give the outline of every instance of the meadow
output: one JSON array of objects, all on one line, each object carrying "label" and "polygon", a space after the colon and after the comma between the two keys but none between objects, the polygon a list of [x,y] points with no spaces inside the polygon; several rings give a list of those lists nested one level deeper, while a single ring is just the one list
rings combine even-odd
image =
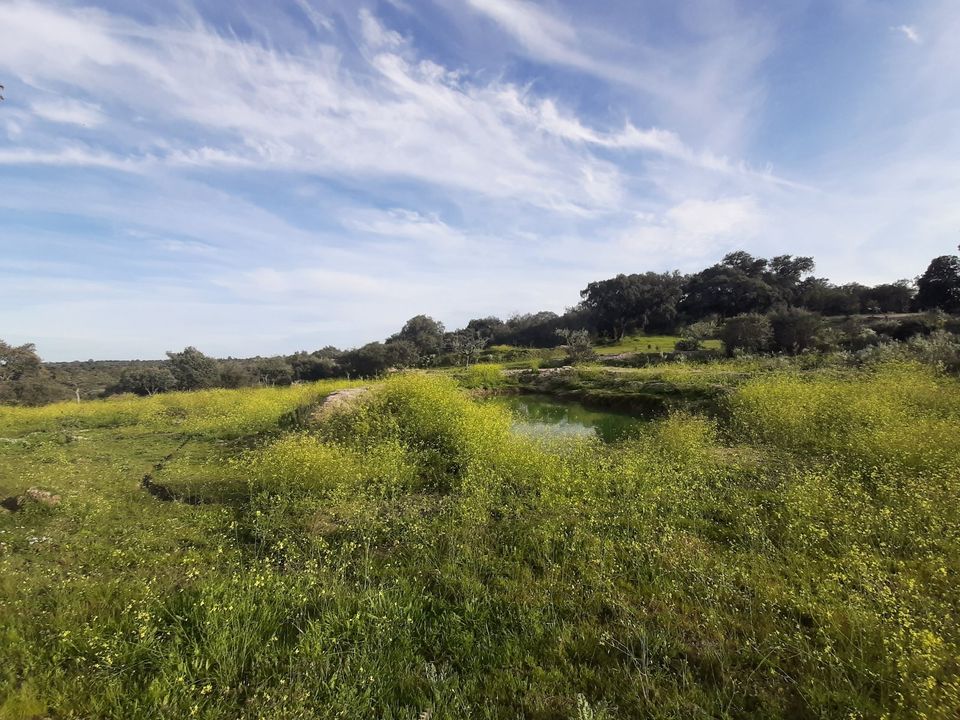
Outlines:
[{"label": "meadow", "polygon": [[[543,439],[514,433],[510,413],[473,395],[517,383],[492,364],[453,373],[405,373],[367,384],[369,391],[335,410],[312,412],[318,400],[351,383],[327,382],[276,389],[218,390],[28,408],[0,408],[0,498],[26,498],[0,515],[0,718],[577,718],[954,718],[960,715],[960,382],[931,366],[898,359],[862,365],[733,360],[638,369],[578,368],[573,382],[629,393],[668,383],[688,393],[709,392],[710,403],[664,408],[616,444],[587,438]],[[24,496],[31,487],[59,495],[57,504]]]},{"label": "meadow", "polygon": [[[600,356],[628,353],[666,353],[673,352],[681,338],[673,335],[658,335],[636,334],[627,336],[616,342],[599,345],[595,348],[595,352]],[[721,350],[720,340],[708,339],[703,341],[704,348],[714,350]]]}]

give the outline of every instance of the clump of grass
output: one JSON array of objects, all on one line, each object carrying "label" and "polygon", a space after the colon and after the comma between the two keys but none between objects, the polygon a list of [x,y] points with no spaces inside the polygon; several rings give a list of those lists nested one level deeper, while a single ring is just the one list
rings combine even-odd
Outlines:
[{"label": "clump of grass", "polygon": [[494,389],[501,388],[508,384],[508,378],[503,373],[503,366],[495,363],[481,363],[472,365],[461,372],[458,376],[459,381],[462,386],[469,389]]}]

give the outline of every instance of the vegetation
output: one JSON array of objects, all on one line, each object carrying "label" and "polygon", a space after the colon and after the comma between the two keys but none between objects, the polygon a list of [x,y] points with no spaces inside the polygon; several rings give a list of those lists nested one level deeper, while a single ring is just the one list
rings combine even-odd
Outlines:
[{"label": "vegetation", "polygon": [[[305,411],[345,382],[163,394],[0,411],[0,612],[0,717],[407,718],[956,717],[960,710],[960,519],[956,501],[960,471],[960,382],[925,361],[944,356],[939,335],[859,355],[751,358],[623,370],[582,367],[572,371],[575,382],[635,396],[668,384],[690,403],[669,408],[618,444],[584,439],[543,440],[511,432],[511,416],[498,406],[473,400],[445,373],[405,373],[368,385],[369,391],[320,414]],[[471,388],[501,387],[508,378],[496,365],[456,371]]]},{"label": "vegetation", "polygon": [[[409,319],[395,335],[345,352],[333,347],[285,356],[216,360],[192,347],[169,353],[167,361],[41,363],[32,345],[13,347],[0,341],[0,404],[36,405],[75,397],[76,401],[126,392],[140,395],[215,387],[276,386],[334,378],[371,378],[402,369],[469,365],[477,361],[534,365],[587,362],[598,355],[698,353],[723,347],[728,354],[769,352],[795,354],[814,350],[856,349],[890,340],[904,341],[940,330],[960,331],[960,322],[945,315],[960,312],[960,257],[936,257],[915,285],[906,280],[869,287],[857,284],[838,286],[815,276],[813,258],[782,255],[768,260],[740,251],[727,254],[720,262],[693,275],[653,272],[626,274],[588,284],[580,293],[582,302],[561,315],[551,312],[516,315],[505,320],[493,317],[471,319],[464,328],[448,331],[441,322],[422,314]],[[929,311],[924,316],[909,311]],[[649,359],[635,358],[637,365]]]}]

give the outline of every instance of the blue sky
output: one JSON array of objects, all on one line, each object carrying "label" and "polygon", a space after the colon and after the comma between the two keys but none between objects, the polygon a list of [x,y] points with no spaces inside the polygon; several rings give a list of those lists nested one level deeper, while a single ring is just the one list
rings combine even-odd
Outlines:
[{"label": "blue sky", "polygon": [[759,255],[812,254],[822,275],[837,281],[881,282],[919,275],[931,257],[953,251],[960,240],[960,18],[957,0],[795,0],[779,2],[621,0],[593,3],[553,0],[280,0],[271,3],[200,0],[81,3],[4,0],[0,4],[0,82],[7,87],[0,108],[0,337],[14,343],[35,342],[44,359],[153,358],[192,343],[210,354],[244,356],[359,344],[388,335],[414,314],[429,313],[454,328],[472,317],[570,307],[587,282],[622,272],[698,269],[741,247]]}]

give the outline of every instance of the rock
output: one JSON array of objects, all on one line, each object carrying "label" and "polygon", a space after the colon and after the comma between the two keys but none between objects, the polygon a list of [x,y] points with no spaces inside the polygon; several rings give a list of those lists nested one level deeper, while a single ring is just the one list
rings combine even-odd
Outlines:
[{"label": "rock", "polygon": [[26,497],[31,500],[48,506],[53,507],[59,504],[61,500],[61,495],[56,495],[48,491],[42,490],[36,487],[31,487],[26,492]]}]

